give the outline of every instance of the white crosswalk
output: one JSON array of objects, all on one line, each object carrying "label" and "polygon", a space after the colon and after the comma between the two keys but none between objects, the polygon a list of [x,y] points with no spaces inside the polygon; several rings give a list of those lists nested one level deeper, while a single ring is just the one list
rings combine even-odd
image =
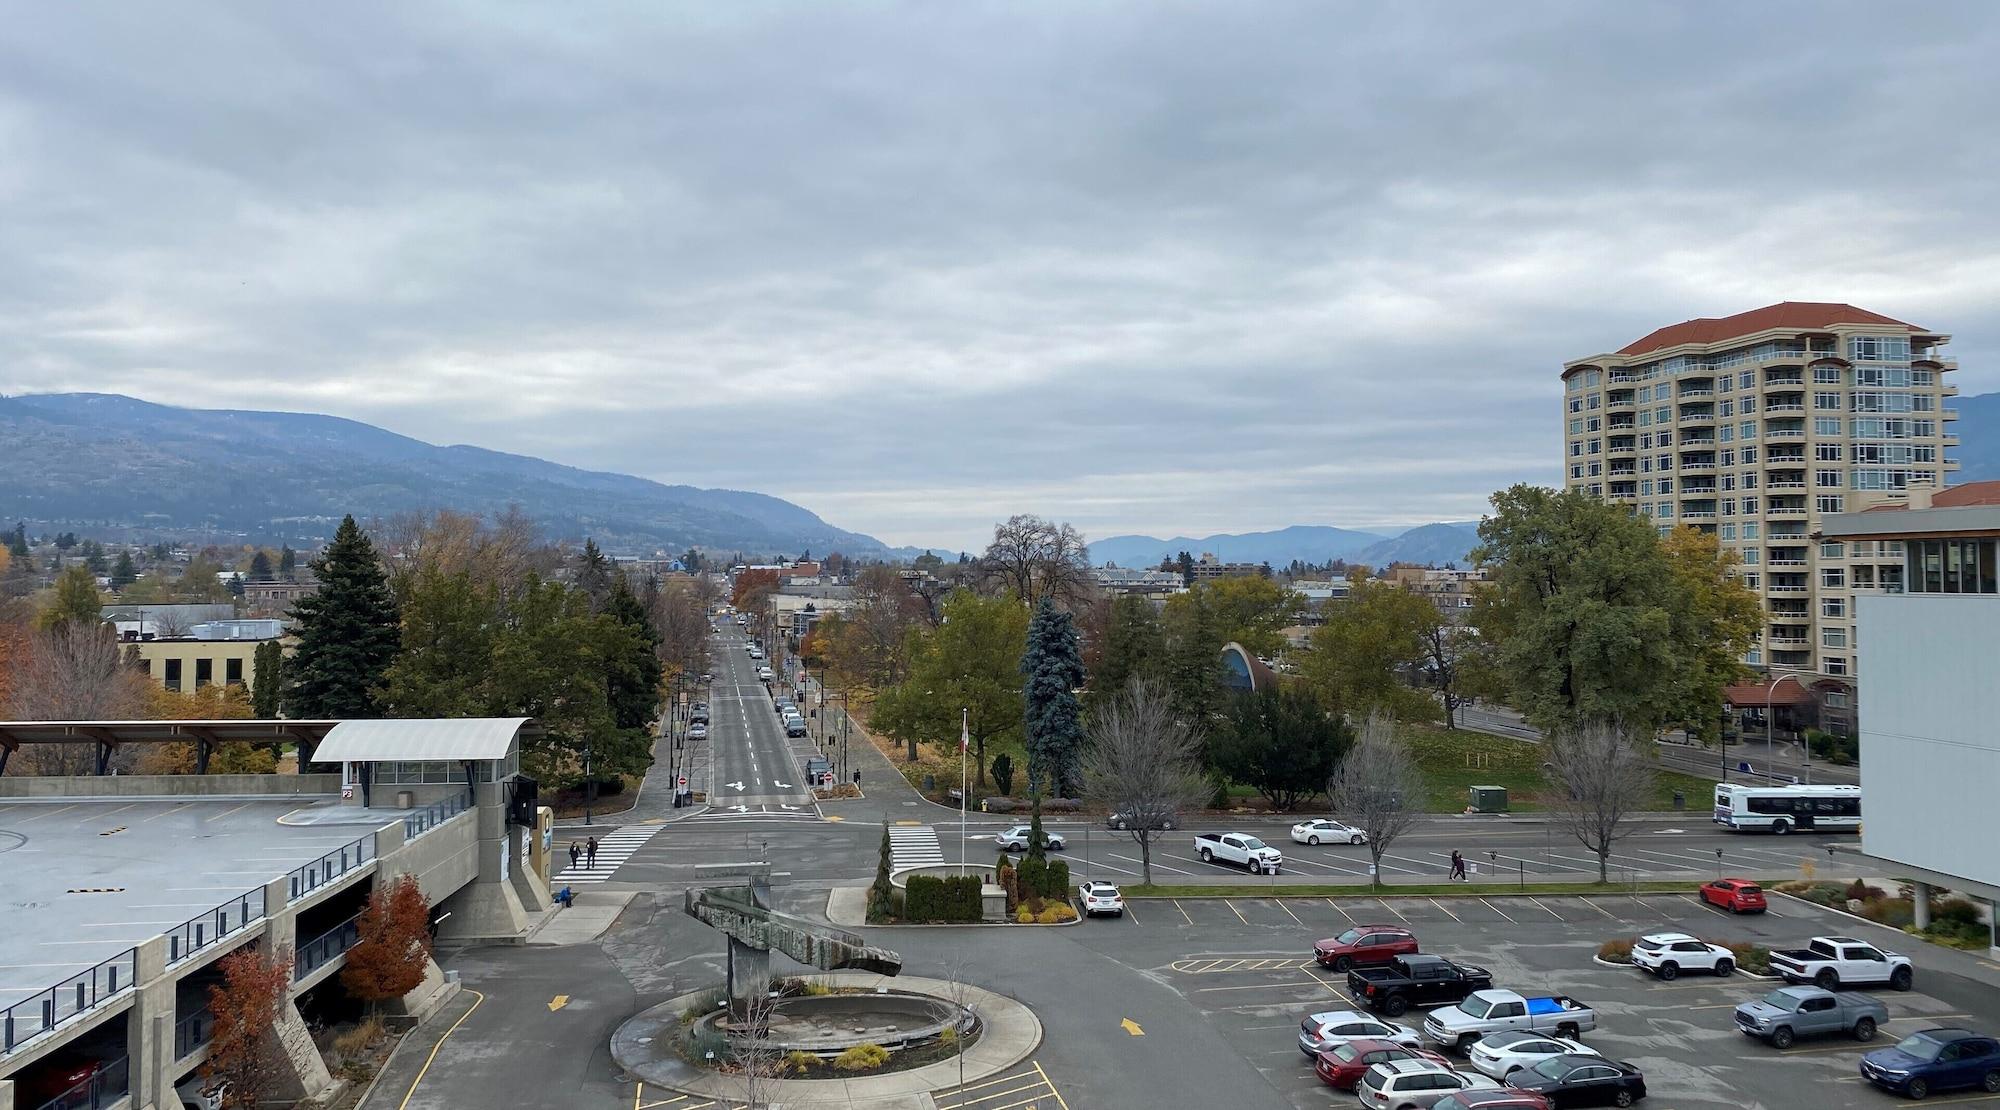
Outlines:
[{"label": "white crosswalk", "polygon": [[[581,885],[603,883],[642,846],[663,829],[663,824],[623,826],[599,837],[594,867],[588,866],[581,856],[577,865],[558,872],[553,881],[557,884]],[[567,859],[567,841],[555,847]],[[587,836],[572,834],[572,838],[579,841],[588,840]]]},{"label": "white crosswalk", "polygon": [[931,865],[940,865],[945,862],[941,846],[935,829],[929,826],[892,826],[888,829],[891,845],[891,864],[894,869]]}]

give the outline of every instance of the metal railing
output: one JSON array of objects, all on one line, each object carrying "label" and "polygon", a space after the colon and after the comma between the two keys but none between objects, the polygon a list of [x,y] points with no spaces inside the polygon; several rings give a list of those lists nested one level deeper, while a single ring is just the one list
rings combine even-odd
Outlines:
[{"label": "metal railing", "polygon": [[0,1057],[7,1055],[27,1042],[48,1032],[71,1018],[88,1011],[131,989],[133,985],[137,949],[132,947],[35,995],[0,1010]]},{"label": "metal railing", "polygon": [[34,1110],[98,1110],[111,1105],[126,1097],[129,1092],[129,1065],[127,1057],[120,1057],[115,1060],[107,1062],[89,1076],[54,1098],[40,1105]]},{"label": "metal railing", "polygon": [[210,1008],[203,1006],[199,1011],[177,1022],[175,1028],[174,1060],[178,1061],[185,1059],[209,1043],[213,1036],[214,1016]]},{"label": "metal railing", "polygon": [[358,923],[359,913],[303,945],[297,950],[294,967],[294,982],[298,981],[345,953],[358,942]]},{"label": "metal railing", "polygon": [[167,941],[167,962],[169,966],[179,963],[222,939],[242,930],[248,924],[265,917],[265,889],[260,886],[183,923],[165,934]]},{"label": "metal railing", "polygon": [[473,804],[473,791],[469,789],[450,796],[422,810],[406,815],[404,819],[406,839],[414,839],[471,808]]},{"label": "metal railing", "polygon": [[376,836],[372,832],[291,872],[287,877],[289,902],[296,902],[316,890],[358,869],[376,858]]}]

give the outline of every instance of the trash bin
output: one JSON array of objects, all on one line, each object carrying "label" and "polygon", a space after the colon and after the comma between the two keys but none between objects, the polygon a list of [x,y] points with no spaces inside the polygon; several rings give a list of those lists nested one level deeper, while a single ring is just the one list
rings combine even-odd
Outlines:
[{"label": "trash bin", "polygon": [[1495,785],[1476,785],[1469,788],[1470,804],[1473,811],[1481,813],[1504,813],[1509,811],[1507,787]]}]

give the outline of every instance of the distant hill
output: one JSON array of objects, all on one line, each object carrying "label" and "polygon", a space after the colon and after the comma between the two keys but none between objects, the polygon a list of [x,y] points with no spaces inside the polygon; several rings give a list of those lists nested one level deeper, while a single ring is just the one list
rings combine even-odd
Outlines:
[{"label": "distant hill", "polygon": [[1465,564],[1467,554],[1477,543],[1476,527],[1470,524],[1442,523],[1422,526],[1394,535],[1325,526],[1294,526],[1274,531],[1163,539],[1146,536],[1124,535],[1091,542],[1091,561],[1100,565],[1112,563],[1127,567],[1155,566],[1184,550],[1197,557],[1206,551],[1227,562],[1269,563],[1279,569],[1296,559],[1317,564],[1337,559],[1381,566],[1393,561]]},{"label": "distant hill", "polygon": [[757,554],[839,551],[863,557],[891,552],[875,538],[836,528],[800,506],[760,493],[668,485],[626,475],[585,470],[470,446],[437,446],[355,421],[315,414],[177,408],[111,393],[0,396],[0,517],[76,527],[239,534],[252,541],[310,543],[329,536],[343,513],[362,519],[436,507],[495,514],[516,503],[557,539],[595,538],[612,552],[678,551],[690,546]]},{"label": "distant hill", "polygon": [[1961,469],[1948,477],[1951,484],[1985,480],[2000,479],[2000,392],[1956,398],[1952,406],[1959,414],[1957,421],[1944,425],[1946,429],[1960,438],[1961,446],[1950,450],[1947,455],[1961,460]]}]

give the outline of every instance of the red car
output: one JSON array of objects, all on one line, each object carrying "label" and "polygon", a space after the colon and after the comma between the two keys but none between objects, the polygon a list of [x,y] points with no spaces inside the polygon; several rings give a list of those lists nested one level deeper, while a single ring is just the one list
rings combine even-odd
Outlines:
[{"label": "red car", "polygon": [[1483,1089],[1465,1090],[1448,1095],[1432,1105],[1432,1110],[1550,1110],[1550,1101],[1540,1093],[1513,1088],[1499,1090]]},{"label": "red car", "polygon": [[1315,959],[1320,965],[1342,973],[1356,966],[1386,965],[1396,956],[1418,954],[1418,941],[1410,931],[1399,926],[1379,925],[1357,925],[1332,938],[1318,941],[1315,945]]},{"label": "red car", "polygon": [[1430,1061],[1446,1067],[1450,1066],[1444,1056],[1432,1051],[1408,1047],[1387,1041],[1370,1039],[1358,1039],[1343,1042],[1321,1051],[1315,1057],[1315,1071],[1324,1083],[1340,1090],[1353,1091],[1370,1066],[1389,1061],[1420,1059]]},{"label": "red car", "polygon": [[1725,878],[1703,884],[1700,890],[1700,897],[1705,903],[1729,910],[1733,913],[1764,912],[1767,908],[1766,898],[1760,887],[1752,881],[1739,878]]}]

